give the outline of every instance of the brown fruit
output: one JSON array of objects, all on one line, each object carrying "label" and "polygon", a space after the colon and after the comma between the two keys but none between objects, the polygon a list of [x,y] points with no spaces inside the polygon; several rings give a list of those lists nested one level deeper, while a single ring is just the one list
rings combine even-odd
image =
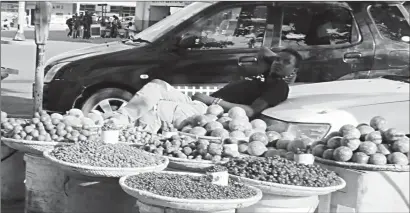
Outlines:
[{"label": "brown fruit", "polygon": [[229,122],[233,119],[229,117],[222,117],[217,120],[217,121],[222,124],[224,129],[229,129]]},{"label": "brown fruit", "polygon": [[262,142],[265,146],[268,144],[268,138],[266,134],[261,132],[257,132],[255,133],[254,133],[250,136],[249,141],[250,142],[254,141],[258,141]]},{"label": "brown fruit", "polygon": [[387,130],[383,133],[385,138],[387,142],[392,143],[397,140],[398,140],[403,137],[405,137],[405,134],[403,132],[399,131],[398,130],[394,128],[391,128]]},{"label": "brown fruit", "polygon": [[245,131],[246,129],[246,122],[242,120],[238,119],[234,119],[229,122],[229,130],[234,131]]},{"label": "brown fruit", "polygon": [[267,149],[263,142],[259,141],[253,141],[249,143],[248,146],[247,152],[251,155],[254,156],[260,156],[264,154],[267,150]]},{"label": "brown fruit", "polygon": [[336,148],[333,153],[333,159],[337,161],[343,162],[347,162],[348,161],[352,158],[353,154],[353,152],[350,148],[343,146]]},{"label": "brown fruit", "polygon": [[246,137],[244,132],[240,131],[234,131],[230,132],[229,136],[232,138],[242,139]]},{"label": "brown fruit", "polygon": [[357,152],[353,154],[352,158],[352,162],[358,163],[361,164],[367,164],[369,162],[370,156],[369,156],[362,152]]},{"label": "brown fruit", "polygon": [[198,136],[205,136],[207,132],[205,128],[198,126],[197,126],[193,128],[188,132],[191,134],[197,135]]},{"label": "brown fruit", "polygon": [[335,149],[341,146],[341,142],[343,138],[339,136],[335,136],[335,137],[330,138],[327,142],[326,146],[330,149]]},{"label": "brown fruit", "polygon": [[198,115],[194,117],[193,120],[193,124],[194,126],[198,126],[200,127],[205,126],[208,122],[208,118],[204,115]]},{"label": "brown fruit", "polygon": [[339,130],[339,134],[342,136],[344,136],[349,132],[355,130],[357,130],[355,126],[350,124],[345,124],[347,125],[343,125]]},{"label": "brown fruit", "polygon": [[377,144],[377,153],[380,153],[384,155],[388,155],[392,153],[391,151],[391,147],[387,144]]},{"label": "brown fruit", "polygon": [[406,153],[409,152],[409,148],[410,142],[408,137],[401,137],[401,138],[395,141],[392,146],[392,150],[396,152]]},{"label": "brown fruit", "polygon": [[361,143],[362,142],[358,139],[349,139],[345,136],[346,137],[343,137],[341,141],[341,145],[349,148],[353,151],[357,150],[359,147]]},{"label": "brown fruit", "polygon": [[373,117],[370,121],[370,126],[377,131],[385,131],[387,128],[387,123],[386,119],[380,116],[377,116]]},{"label": "brown fruit", "polygon": [[329,139],[337,136],[342,137],[342,135],[338,132],[340,131],[335,131],[337,132],[332,132],[325,137],[324,141],[327,142]]},{"label": "brown fruit", "polygon": [[376,131],[373,128],[366,124],[362,124],[364,125],[359,125],[357,128],[359,131],[361,135],[360,138],[362,141],[366,141],[365,140],[366,135],[370,133]]},{"label": "brown fruit", "polygon": [[232,118],[243,117],[247,117],[246,112],[243,108],[239,107],[235,107],[231,108],[228,112],[228,116]]},{"label": "brown fruit", "polygon": [[242,153],[246,154],[248,149],[248,145],[245,143],[241,143],[243,144],[239,144],[238,146],[238,150],[241,154]]},{"label": "brown fruit", "polygon": [[361,152],[362,152],[368,155],[372,155],[376,153],[377,151],[377,145],[375,143],[368,141],[366,141],[361,143],[358,150]]},{"label": "brown fruit", "polygon": [[334,149],[328,149],[324,151],[323,154],[322,158],[324,159],[333,160],[333,155]]},{"label": "brown fruit", "polygon": [[229,136],[229,132],[226,130],[222,128],[218,128],[216,129],[211,132],[211,136],[214,137],[228,138]]},{"label": "brown fruit", "polygon": [[374,153],[376,154],[371,155],[369,159],[369,164],[378,165],[386,165],[387,163],[387,159],[385,155],[378,153]]},{"label": "brown fruit", "polygon": [[267,124],[265,123],[266,122],[260,119],[255,119],[250,122],[252,126],[253,129],[260,129],[264,131],[266,131],[267,127]]},{"label": "brown fruit", "polygon": [[410,164],[409,163],[409,161],[406,155],[400,152],[395,152],[389,155],[388,154],[387,160],[389,164],[406,165]]},{"label": "brown fruit", "polygon": [[219,118],[215,115],[211,114],[205,114],[206,118],[207,118],[208,122],[215,121],[219,120],[217,119]]},{"label": "brown fruit", "polygon": [[210,121],[212,122],[208,122],[205,126],[205,128],[209,134],[210,133],[214,130],[217,129],[223,129],[223,125],[220,123],[216,121]]},{"label": "brown fruit", "polygon": [[320,144],[316,145],[314,148],[313,146],[312,153],[315,156],[322,157],[324,152],[327,148],[326,146],[322,144]]},{"label": "brown fruit", "polygon": [[374,131],[370,133],[365,136],[365,141],[370,141],[376,144],[381,144],[382,142],[382,135],[380,131]]},{"label": "brown fruit", "polygon": [[207,114],[212,114],[216,116],[219,116],[223,114],[224,113],[224,109],[219,105],[214,104],[209,106],[208,107],[206,113]]}]

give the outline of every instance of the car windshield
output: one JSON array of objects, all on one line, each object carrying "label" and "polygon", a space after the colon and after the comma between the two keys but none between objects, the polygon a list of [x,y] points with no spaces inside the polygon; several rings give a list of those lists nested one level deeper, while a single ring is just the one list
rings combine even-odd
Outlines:
[{"label": "car windshield", "polygon": [[187,19],[188,19],[215,3],[209,2],[194,2],[184,8],[173,14],[158,22],[144,30],[135,36],[138,37],[138,38],[152,42],[169,31],[170,30]]}]

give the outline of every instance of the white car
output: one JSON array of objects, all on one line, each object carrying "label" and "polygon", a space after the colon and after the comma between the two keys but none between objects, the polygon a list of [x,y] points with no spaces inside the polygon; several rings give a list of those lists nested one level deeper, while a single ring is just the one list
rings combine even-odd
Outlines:
[{"label": "white car", "polygon": [[361,123],[369,123],[374,116],[381,116],[387,119],[389,128],[396,128],[408,134],[410,129],[409,120],[409,110],[410,106],[409,97],[409,77],[387,76],[383,78],[339,81],[291,86],[289,97],[286,101],[277,106],[267,109],[263,111],[261,117],[267,122],[268,126],[274,124],[286,131],[294,132],[299,135],[304,135],[315,140],[320,140],[330,133],[339,130],[342,125],[349,124],[357,125]]}]

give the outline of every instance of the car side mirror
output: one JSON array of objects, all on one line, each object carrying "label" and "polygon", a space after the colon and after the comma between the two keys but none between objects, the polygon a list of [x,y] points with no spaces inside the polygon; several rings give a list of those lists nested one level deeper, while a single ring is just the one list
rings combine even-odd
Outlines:
[{"label": "car side mirror", "polygon": [[178,47],[186,49],[187,48],[191,48],[196,46],[198,42],[197,43],[198,36],[197,36],[190,34],[185,34],[183,35],[182,35],[178,43]]}]

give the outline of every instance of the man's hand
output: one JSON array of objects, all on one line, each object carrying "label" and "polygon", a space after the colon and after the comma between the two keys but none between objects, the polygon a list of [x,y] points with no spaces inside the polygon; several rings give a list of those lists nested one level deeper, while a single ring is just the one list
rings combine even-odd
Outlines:
[{"label": "man's hand", "polygon": [[192,100],[195,100],[200,101],[206,104],[207,105],[211,105],[213,101],[215,98],[212,97],[202,93],[196,93],[196,95],[195,93],[193,97],[192,95]]}]

